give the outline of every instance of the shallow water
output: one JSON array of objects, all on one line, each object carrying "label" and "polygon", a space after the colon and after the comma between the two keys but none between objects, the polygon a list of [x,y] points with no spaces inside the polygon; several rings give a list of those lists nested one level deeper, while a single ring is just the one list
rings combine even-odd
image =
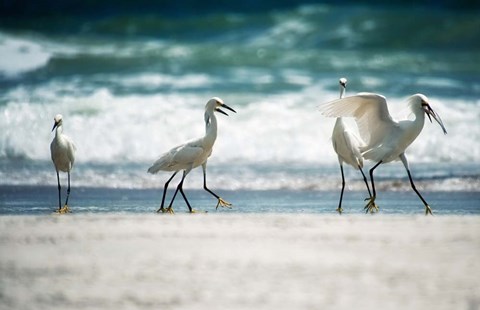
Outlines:
[{"label": "shallow water", "polygon": [[[274,190],[255,191],[251,190],[214,190],[222,197],[233,204],[232,208],[215,209],[217,200],[203,190],[185,189],[187,197],[193,208],[201,213],[250,214],[254,213],[263,214],[279,213],[296,214],[334,214],[338,205],[339,191],[316,191]],[[110,214],[114,213],[129,214],[154,214],[159,207],[161,201],[162,189],[124,189],[102,188],[81,188],[73,188],[70,198],[69,204],[73,214]],[[0,186],[0,215],[50,215],[57,207],[58,199],[56,187],[18,186]],[[437,191],[433,192],[427,191],[422,193],[434,211],[435,215],[480,215],[480,193],[452,191],[446,192]],[[419,215],[424,214],[424,206],[413,191],[387,191],[378,193],[377,203],[380,207],[380,214],[400,214]],[[345,215],[354,214],[363,214],[364,200],[368,195],[362,191],[353,191],[346,189],[342,205]],[[174,203],[174,210],[181,215],[189,210],[182,198],[179,194]],[[166,201],[167,207],[173,192],[169,192]]]}]

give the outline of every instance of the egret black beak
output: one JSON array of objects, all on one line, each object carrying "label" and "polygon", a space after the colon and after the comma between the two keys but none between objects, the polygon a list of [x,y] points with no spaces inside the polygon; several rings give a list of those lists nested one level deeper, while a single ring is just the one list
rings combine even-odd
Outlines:
[{"label": "egret black beak", "polygon": [[59,124],[59,122],[55,122],[53,128],[52,129],[52,133],[55,129]]},{"label": "egret black beak", "polygon": [[443,123],[439,115],[433,111],[433,109],[428,104],[424,104],[423,106],[425,112],[429,118],[430,122],[432,122],[432,117],[434,118],[441,127],[443,131],[444,134],[447,134],[447,132]]},{"label": "egret black beak", "polygon": [[[237,112],[232,108],[226,105],[227,104],[222,104],[221,107],[225,108],[235,113]],[[228,114],[219,108],[216,108],[215,110],[220,113],[225,115],[228,116]]]}]

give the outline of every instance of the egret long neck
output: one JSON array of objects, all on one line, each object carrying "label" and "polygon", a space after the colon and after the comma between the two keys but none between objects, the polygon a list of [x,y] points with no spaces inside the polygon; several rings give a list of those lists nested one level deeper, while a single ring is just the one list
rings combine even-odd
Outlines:
[{"label": "egret long neck", "polygon": [[414,111],[415,119],[413,122],[416,124],[413,126],[417,132],[418,131],[417,135],[420,133],[424,126],[425,118],[425,112],[422,110],[424,109],[417,109]]},{"label": "egret long neck", "polygon": [[[343,98],[345,94],[346,88],[341,85],[340,86],[340,99],[342,99]],[[338,117],[336,120],[336,122],[335,127],[340,126],[343,122],[342,117]]]},{"label": "egret long neck", "polygon": [[62,137],[63,130],[63,126],[62,125],[58,125],[55,129],[55,138],[56,140],[60,140]]},{"label": "egret long neck", "polygon": [[400,128],[403,128],[404,132],[403,137],[403,141],[401,144],[408,146],[415,140],[422,130],[424,126],[425,118],[425,112],[421,109],[415,109],[412,111],[416,119],[412,120],[408,120],[399,122]]},{"label": "egret long neck", "polygon": [[216,117],[213,112],[214,111],[210,112],[208,111],[205,113],[208,113],[208,117],[206,121],[206,134],[204,138],[204,140],[205,144],[211,147],[214,143],[216,139],[217,135],[217,121]]},{"label": "egret long neck", "polygon": [[342,86],[340,86],[340,99],[341,99],[343,98],[345,94],[346,88]]},{"label": "egret long neck", "polygon": [[339,126],[343,126],[343,118],[341,117],[337,117],[334,128],[338,128]]}]

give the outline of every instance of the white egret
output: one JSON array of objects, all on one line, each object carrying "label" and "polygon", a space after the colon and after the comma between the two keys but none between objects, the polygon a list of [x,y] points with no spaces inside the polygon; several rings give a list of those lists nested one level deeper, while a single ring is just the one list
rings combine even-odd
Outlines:
[{"label": "white egret", "polygon": [[[343,168],[343,164],[344,162],[350,165],[354,168],[360,170],[367,188],[370,197],[372,197],[367,179],[362,169],[363,167],[363,158],[361,154],[360,147],[365,144],[348,126],[344,121],[342,117],[338,117],[335,124],[332,135],[332,141],[333,147],[338,156],[338,158],[342,179],[342,187],[337,211],[341,214],[343,210],[341,206],[342,202],[345,185],[345,180]],[[340,99],[342,99],[346,90],[347,79],[342,77],[339,81],[340,89]]]},{"label": "white egret", "polygon": [[[55,136],[50,145],[51,154],[51,158],[54,164],[56,170],[58,187],[58,199],[59,207],[57,212],[61,214],[70,212],[68,206],[68,201],[70,193],[70,172],[72,169],[75,159],[75,155],[76,147],[71,138],[63,134],[63,120],[62,115],[58,114],[54,117],[54,124],[52,131],[56,129]],[[68,176],[68,184],[67,195],[64,207],[61,207],[61,189],[59,171],[67,172]]]},{"label": "white egret", "polygon": [[367,211],[372,211],[376,208],[375,203],[376,194],[373,175],[373,171],[381,164],[390,162],[396,160],[401,160],[407,172],[410,182],[412,188],[425,205],[425,214],[432,214],[432,210],[416,188],[411,175],[408,162],[405,154],[405,150],[417,137],[423,129],[426,114],[432,123],[431,116],[436,120],[443,130],[444,134],[448,134],[439,115],[433,111],[426,96],[422,94],[415,94],[408,99],[408,106],[415,119],[411,120],[407,119],[398,121],[392,119],[387,106],[386,98],[380,95],[372,93],[359,93],[359,94],[323,104],[320,108],[322,114],[332,117],[354,117],[359,129],[360,135],[367,145],[361,148],[364,159],[371,160],[377,163],[370,170],[370,174],[373,195],[369,200],[365,208]]},{"label": "white egret", "polygon": [[[204,119],[206,127],[206,133],[204,137],[180,145],[161,155],[159,159],[148,169],[148,172],[154,174],[160,171],[174,171],[173,175],[168,179],[164,186],[162,199],[160,207],[156,212],[164,212],[173,213],[172,204],[179,190],[188,206],[190,212],[194,212],[183,191],[183,183],[186,176],[192,169],[202,165],[203,171],[204,182],[203,186],[206,191],[218,199],[216,209],[220,206],[225,207],[231,206],[231,204],[223,199],[208,188],[206,182],[206,167],[207,161],[212,152],[212,148],[215,142],[217,135],[217,120],[214,112],[218,112],[228,116],[229,115],[219,108],[222,107],[236,113],[236,111],[228,106],[219,98],[213,97],[207,103],[205,107]],[[180,181],[168,207],[165,210],[164,205],[167,189],[170,182],[180,170],[183,170],[183,175]]]}]

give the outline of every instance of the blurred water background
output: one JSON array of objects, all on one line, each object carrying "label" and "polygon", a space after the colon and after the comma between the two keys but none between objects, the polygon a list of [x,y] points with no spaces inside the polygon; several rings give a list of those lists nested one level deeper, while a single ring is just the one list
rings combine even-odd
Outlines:
[{"label": "blurred water background", "polygon": [[[478,191],[480,183],[480,25],[478,1],[399,1],[381,5],[374,1],[329,1],[320,3],[295,1],[243,1],[206,1],[136,1],[41,1],[1,1],[0,9],[0,186],[56,186],[56,179],[49,152],[54,114],[63,113],[65,133],[73,138],[77,146],[77,159],[72,176],[73,186],[134,189],[161,188],[169,175],[151,176],[145,171],[160,154],[184,141],[204,135],[203,108],[209,97],[218,96],[239,113],[228,116],[219,115],[219,135],[208,165],[209,186],[218,190],[330,190],[336,192],[340,185],[338,164],[330,140],[334,120],[325,118],[317,111],[318,104],[338,98],[338,77],[349,78],[347,94],[365,91],[381,93],[390,100],[392,113],[401,113],[408,95],[421,92],[429,96],[434,110],[440,114],[448,131],[445,137],[439,126],[427,121],[423,131],[407,152],[413,173],[421,189],[431,191]],[[400,162],[376,169],[379,189],[409,190],[409,182]],[[351,169],[346,169],[348,189],[363,190],[361,175]],[[201,169],[193,172],[185,184],[185,188],[202,188]]]}]

